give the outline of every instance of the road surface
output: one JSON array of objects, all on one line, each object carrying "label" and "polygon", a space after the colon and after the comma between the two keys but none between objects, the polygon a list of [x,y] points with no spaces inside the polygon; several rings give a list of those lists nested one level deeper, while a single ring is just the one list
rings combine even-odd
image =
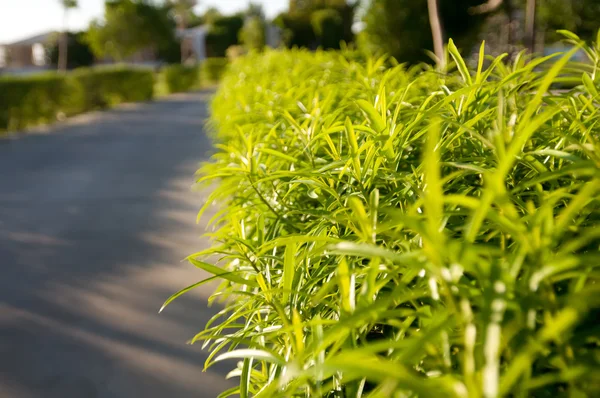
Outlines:
[{"label": "road surface", "polygon": [[191,188],[198,163],[206,158],[211,147],[203,131],[210,92],[179,95],[151,103],[127,105],[119,109],[80,116],[44,131],[11,139],[0,139],[0,397],[28,398],[213,397],[234,384],[223,377],[231,365],[213,367],[203,374],[202,369],[206,355],[199,346],[185,344],[218,309],[206,307],[206,300],[214,286],[203,288],[177,300],[161,314],[157,313],[163,301],[177,290],[203,278],[205,274],[180,260],[189,254],[207,247],[208,242],[200,237],[205,228],[195,224],[195,216],[207,192],[194,192]]}]

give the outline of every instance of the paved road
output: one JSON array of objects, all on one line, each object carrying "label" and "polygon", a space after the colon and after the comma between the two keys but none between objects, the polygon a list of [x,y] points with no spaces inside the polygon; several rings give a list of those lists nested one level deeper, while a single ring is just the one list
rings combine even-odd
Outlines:
[{"label": "paved road", "polygon": [[176,301],[161,314],[156,313],[165,298],[175,291],[204,277],[203,273],[180,261],[186,255],[206,247],[208,243],[200,238],[203,228],[195,224],[195,215],[207,193],[192,191],[193,175],[199,161],[206,159],[209,143],[202,130],[209,93],[192,93],[140,105],[131,105],[112,111],[81,116],[48,130],[47,134],[32,134],[15,139],[0,139],[0,398],[55,397],[59,398],[213,397],[233,384],[223,378],[229,366],[212,368],[204,374],[201,367],[206,356],[199,347],[186,345],[186,341],[197,332],[216,309],[204,304],[213,287],[197,291]]}]

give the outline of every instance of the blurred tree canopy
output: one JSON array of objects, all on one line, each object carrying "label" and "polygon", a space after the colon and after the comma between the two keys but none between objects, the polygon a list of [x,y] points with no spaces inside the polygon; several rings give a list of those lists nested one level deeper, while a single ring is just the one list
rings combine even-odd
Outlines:
[{"label": "blurred tree canopy", "polygon": [[340,41],[352,42],[354,38],[352,27],[358,1],[334,0],[289,0],[289,12],[280,14],[274,21],[282,30],[284,44],[289,47],[297,46],[301,47],[314,48],[321,46],[325,48],[339,48]]},{"label": "blurred tree canopy", "polygon": [[250,2],[248,6],[248,7],[244,13],[247,17],[257,17],[264,21],[266,19],[265,15],[264,10],[261,4],[257,3]]},{"label": "blurred tree canopy", "polygon": [[239,34],[239,40],[247,50],[260,50],[264,49],[266,42],[266,28],[265,21],[259,16],[249,16],[246,20]]},{"label": "blurred tree canopy", "polygon": [[344,22],[342,17],[338,10],[331,8],[327,8],[314,11],[311,15],[311,24],[316,37],[318,38],[321,46],[325,49],[340,49],[340,41],[344,40]]},{"label": "blurred tree canopy", "polygon": [[[366,0],[363,21],[365,27],[359,38],[359,44],[370,52],[393,55],[400,62],[416,63],[430,60],[425,50],[433,50],[433,41],[429,27],[427,2],[411,0]],[[495,43],[506,43],[498,50],[507,51],[523,48],[525,36],[525,19],[527,0],[438,0],[439,12],[445,40],[452,38],[463,51],[470,52],[483,37],[496,37],[501,40],[488,40],[488,44]],[[594,38],[600,25],[600,0],[540,0],[536,1],[535,28],[536,35],[546,43],[551,43],[562,39],[555,30],[564,29],[571,30],[587,41]],[[309,0],[297,0],[295,6],[302,9]]]},{"label": "blurred tree canopy", "polygon": [[[79,67],[84,67],[92,65],[94,61],[94,55],[90,47],[85,40],[85,32],[79,32],[75,33],[69,32],[67,42],[67,68],[71,69]],[[58,39],[48,44],[47,49],[48,63],[54,67],[58,66],[59,54],[59,44]]]},{"label": "blurred tree canopy", "polygon": [[[370,0],[364,16],[365,29],[362,33],[361,42],[370,52],[393,55],[399,62],[417,63],[431,60],[424,50],[433,50],[433,42],[429,22],[428,10],[426,1],[405,0]],[[471,8],[485,2],[481,0],[439,0],[439,12],[446,41],[449,36],[454,40],[459,48],[469,51],[479,39],[478,34],[484,23],[486,16],[481,14],[472,14]]]},{"label": "blurred tree canopy", "polygon": [[[563,37],[556,33],[556,30],[561,29],[569,30],[577,34],[583,39],[588,40],[595,39],[597,31],[600,27],[600,0],[544,0],[537,2],[537,11],[536,22],[538,26],[538,30],[544,33],[546,42],[554,42],[559,40]],[[521,9],[525,7],[526,0],[513,1],[515,6]]]},{"label": "blurred tree canopy", "polygon": [[228,47],[239,44],[239,39],[240,31],[244,25],[244,19],[243,15],[222,16],[219,15],[214,17],[209,26],[206,38],[206,42],[207,56],[212,57],[224,57]]},{"label": "blurred tree canopy", "polygon": [[[250,2],[244,14],[245,18],[244,24],[239,33],[239,42],[244,45],[245,50],[263,50],[266,44],[266,20],[263,8],[260,4]],[[233,54],[233,58],[239,54]]]},{"label": "blurred tree canopy", "polygon": [[93,21],[86,35],[86,39],[95,55],[99,58],[110,57],[116,60],[121,61],[133,55],[139,51],[153,48],[161,59],[171,62],[177,61],[179,57],[179,42],[176,37],[174,15],[170,4],[157,5],[141,0],[106,0],[104,17],[103,21]]}]

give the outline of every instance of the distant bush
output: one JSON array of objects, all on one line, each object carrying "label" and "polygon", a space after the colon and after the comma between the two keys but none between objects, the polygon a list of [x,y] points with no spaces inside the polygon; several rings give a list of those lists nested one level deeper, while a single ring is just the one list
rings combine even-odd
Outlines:
[{"label": "distant bush", "polygon": [[161,71],[164,75],[167,88],[169,93],[172,93],[188,91],[195,88],[199,88],[200,84],[200,68],[197,66],[189,66],[174,64],[166,67]]},{"label": "distant bush", "polygon": [[294,47],[315,48],[317,41],[311,22],[310,15],[309,13],[292,12],[280,14],[273,22],[282,30],[282,39],[285,45],[290,48]]},{"label": "distant bush", "polygon": [[18,129],[29,125],[42,123],[55,120],[59,111],[66,111],[70,92],[68,81],[64,76],[56,73],[50,73],[26,78],[18,77],[0,77],[0,114],[0,130],[11,129]]},{"label": "distant bush", "polygon": [[[87,67],[92,65],[94,61],[94,55],[90,47],[85,40],[85,33],[81,32],[73,33],[69,32],[68,34],[67,65],[68,69],[72,69],[82,67]],[[55,40],[53,40],[47,48],[48,56],[50,65],[56,67],[58,63],[58,46],[59,34],[57,34]]]},{"label": "distant bush", "polygon": [[315,11],[311,15],[311,23],[316,36],[318,38],[320,46],[326,49],[340,49],[340,44],[344,39],[344,22],[339,12],[335,9],[323,9]]},{"label": "distant bush", "polygon": [[151,69],[132,68],[109,67],[105,68],[77,69],[70,76],[83,90],[82,111],[85,111],[104,108],[125,102],[133,102],[149,100],[153,98],[154,75]]},{"label": "distant bush", "polygon": [[79,69],[67,75],[52,73],[21,77],[0,77],[0,130],[15,129],[21,129],[32,125],[54,121],[60,113],[70,115],[96,109],[112,106],[119,103],[149,100],[153,97],[153,88],[154,80],[152,71],[143,69],[113,68]]},{"label": "distant bush", "polygon": [[[451,41],[448,70],[438,71],[426,65],[407,69],[404,64],[385,68],[385,58],[355,62],[335,52],[281,51],[250,55],[234,62],[214,99],[211,123],[217,145],[212,161],[202,168],[200,181],[212,189],[201,212],[211,207],[211,248],[189,256],[189,262],[213,276],[173,295],[165,304],[194,287],[217,278],[223,281],[209,301],[225,306],[192,341],[202,341],[211,352],[205,367],[226,359],[240,360],[228,376],[239,377],[239,385],[221,396],[262,397],[600,397],[598,318],[600,314],[600,103],[598,67],[600,44],[586,48],[593,64],[565,64],[574,51],[556,59],[518,57],[509,63],[485,58],[482,50],[477,67],[469,69]],[[580,80],[576,90],[558,94],[547,91],[557,76],[570,74]]]},{"label": "distant bush", "polygon": [[208,58],[201,62],[201,74],[200,74],[202,82],[210,82],[212,83],[219,82],[226,71],[228,69],[229,61],[227,58]]},{"label": "distant bush", "polygon": [[239,44],[239,33],[244,24],[244,17],[237,15],[232,16],[219,16],[214,19],[210,25],[206,38],[206,49],[208,57],[225,57],[227,48],[233,45]]},{"label": "distant bush", "polygon": [[339,48],[340,40],[350,44],[354,39],[354,34],[352,29],[356,8],[360,2],[356,1],[350,2],[343,0],[330,0],[326,1],[300,2],[294,7],[290,6],[289,12],[282,13],[274,19],[274,23],[281,28],[283,42],[288,48],[301,47],[315,49],[318,45],[327,48]]},{"label": "distant bush", "polygon": [[266,28],[264,20],[259,17],[251,17],[246,20],[239,34],[239,40],[244,46],[248,51],[255,50],[261,51],[265,47],[266,39]]}]

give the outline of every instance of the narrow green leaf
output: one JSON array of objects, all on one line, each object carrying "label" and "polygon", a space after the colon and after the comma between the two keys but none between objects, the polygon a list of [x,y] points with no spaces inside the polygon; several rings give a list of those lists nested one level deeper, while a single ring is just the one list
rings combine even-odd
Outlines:
[{"label": "narrow green leaf", "polygon": [[283,280],[283,304],[287,304],[289,301],[291,292],[293,287],[293,283],[295,274],[295,257],[297,254],[297,247],[295,242],[290,242],[286,247],[284,257]]},{"label": "narrow green leaf", "polygon": [[258,287],[258,284],[254,281],[246,279],[238,275],[238,271],[229,271],[205,262],[200,261],[192,257],[188,257],[187,260],[196,267],[201,269],[220,278],[228,280],[232,282],[253,287]]},{"label": "narrow green leaf", "polygon": [[255,349],[238,349],[222,354],[215,358],[215,362],[217,362],[229,359],[253,359],[259,361],[263,361],[279,365],[284,365],[285,361],[282,357],[271,352],[265,350]]}]

